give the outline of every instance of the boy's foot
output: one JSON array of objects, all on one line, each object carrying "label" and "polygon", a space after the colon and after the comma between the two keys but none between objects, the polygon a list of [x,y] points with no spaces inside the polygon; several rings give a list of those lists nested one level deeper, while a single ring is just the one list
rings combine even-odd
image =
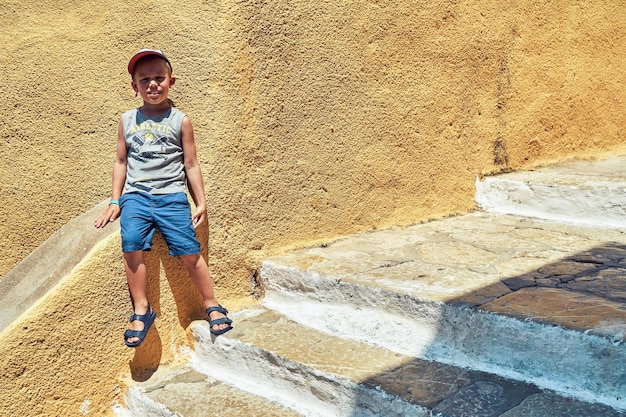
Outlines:
[{"label": "boy's foot", "polygon": [[124,342],[129,347],[138,347],[144,340],[152,324],[156,318],[156,313],[148,304],[147,312],[144,314],[134,314],[130,316],[130,323],[129,330],[126,330],[124,334]]},{"label": "boy's foot", "polygon": [[227,317],[228,312],[225,308],[220,305],[212,306],[206,309],[206,312],[209,318],[210,332],[214,335],[219,335],[223,334],[232,329],[232,320]]}]

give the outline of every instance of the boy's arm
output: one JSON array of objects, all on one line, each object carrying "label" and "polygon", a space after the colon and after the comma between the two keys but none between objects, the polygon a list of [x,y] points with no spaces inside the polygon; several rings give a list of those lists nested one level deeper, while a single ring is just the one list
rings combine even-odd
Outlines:
[{"label": "boy's arm", "polygon": [[[118,125],[118,135],[116,147],[116,157],[113,168],[112,177],[112,187],[111,200],[119,200],[126,180],[127,166],[127,152],[125,140],[123,132],[123,125],[121,119]],[[107,224],[116,220],[120,213],[120,209],[118,204],[110,204],[102,215],[97,218],[94,224],[96,228],[101,228],[106,226]]]},{"label": "boy's arm", "polygon": [[182,124],[182,139],[184,163],[188,186],[190,194],[196,206],[196,211],[192,216],[194,228],[196,228],[206,220],[207,210],[203,179],[201,170],[197,160],[196,149],[193,127],[189,118],[185,117]]}]

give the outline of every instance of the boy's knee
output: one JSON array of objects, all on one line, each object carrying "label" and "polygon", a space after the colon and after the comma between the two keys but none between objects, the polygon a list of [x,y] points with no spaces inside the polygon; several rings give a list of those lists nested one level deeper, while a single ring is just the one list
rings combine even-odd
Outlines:
[{"label": "boy's knee", "polygon": [[124,252],[124,259],[129,266],[136,265],[138,265],[144,262],[143,252],[142,250],[138,250],[136,251]]},{"label": "boy's knee", "polygon": [[199,253],[194,253],[196,254],[190,254],[180,255],[180,257],[183,262],[188,268],[195,267],[201,262],[203,261],[203,259]]}]

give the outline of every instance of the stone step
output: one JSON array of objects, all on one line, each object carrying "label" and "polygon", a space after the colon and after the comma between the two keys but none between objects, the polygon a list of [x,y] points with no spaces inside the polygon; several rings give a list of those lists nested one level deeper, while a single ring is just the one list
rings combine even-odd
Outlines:
[{"label": "stone step", "polygon": [[296,417],[301,415],[256,395],[243,391],[210,377],[195,370],[188,364],[184,364],[162,370],[148,381],[133,384],[126,394],[126,408],[116,410],[119,417],[204,417],[209,416],[232,417]]},{"label": "stone step", "polygon": [[[563,417],[594,416],[615,417],[623,415],[605,405],[592,404],[562,396],[530,384],[487,373],[420,359],[366,343],[330,335],[296,323],[276,312],[259,308],[233,314],[237,324],[234,330],[217,338],[210,335],[208,323],[202,321],[194,322],[191,326],[195,341],[195,349],[191,354],[191,366],[197,371],[228,384],[242,392],[252,393],[307,417],[360,416],[386,416],[505,417],[540,416]],[[195,415],[180,413],[185,417]],[[270,414],[245,414],[240,416]]]},{"label": "stone step", "polygon": [[521,171],[492,176],[476,181],[476,201],[483,210],[495,213],[521,215],[540,218],[602,226],[617,227],[626,227],[626,155],[601,161],[577,161],[540,168],[530,171]]},{"label": "stone step", "polygon": [[476,213],[415,226],[355,235],[321,246],[267,259],[261,266],[261,276],[267,288],[263,305],[305,326],[346,339],[369,343],[399,354],[522,381],[585,401],[604,404],[620,410],[626,410],[626,311],[623,304],[626,297],[626,237],[621,230],[536,220],[523,217]]}]

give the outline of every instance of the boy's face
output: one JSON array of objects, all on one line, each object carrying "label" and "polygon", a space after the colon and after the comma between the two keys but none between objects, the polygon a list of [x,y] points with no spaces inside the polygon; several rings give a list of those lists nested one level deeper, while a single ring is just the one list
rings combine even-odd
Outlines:
[{"label": "boy's face", "polygon": [[167,101],[169,90],[175,81],[175,77],[171,76],[169,67],[163,59],[155,56],[150,56],[140,60],[135,67],[135,72],[131,84],[134,90],[141,95],[144,103],[151,105],[158,105]]}]

